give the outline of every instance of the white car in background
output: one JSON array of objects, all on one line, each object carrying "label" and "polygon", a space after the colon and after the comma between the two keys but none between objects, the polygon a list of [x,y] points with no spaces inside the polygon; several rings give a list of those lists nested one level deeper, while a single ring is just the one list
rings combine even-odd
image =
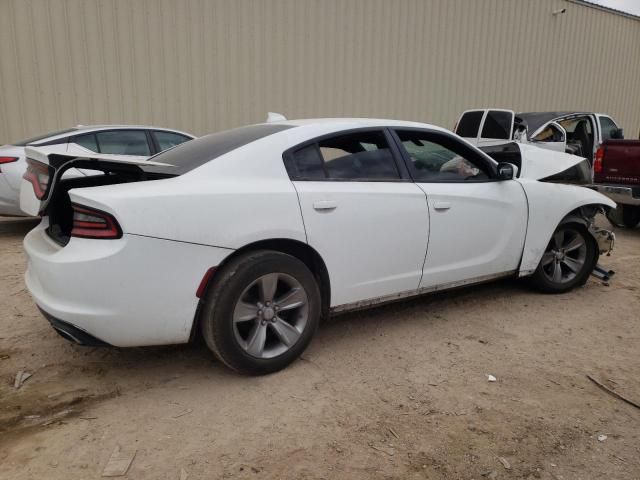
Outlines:
[{"label": "white car in background", "polygon": [[[63,153],[76,144],[89,150],[90,152],[148,157],[196,137],[180,131],[155,127],[123,125],[96,125],[94,126],[80,126],[60,131],[49,133],[10,144],[0,146],[0,215],[13,215],[20,216],[25,214],[19,209],[19,191],[22,177],[26,169],[26,164],[24,151],[27,146],[45,147],[55,145],[58,152]],[[67,177],[82,176],[92,173],[76,169],[72,169],[66,172]]]},{"label": "white car in background", "polygon": [[[286,121],[254,125],[207,135],[143,161],[100,155],[83,158],[50,152],[45,148],[27,148],[29,167],[21,188],[21,208],[34,215],[41,213],[42,221],[23,241],[28,258],[26,283],[36,303],[58,333],[75,342],[123,347],[183,343],[200,334],[221,362],[245,374],[264,374],[283,368],[299,356],[308,345],[322,317],[329,314],[504,277],[530,277],[534,286],[546,292],[565,292],[587,281],[600,253],[612,249],[612,235],[593,226],[594,215],[616,205],[603,195],[582,187],[537,181],[574,162],[577,157],[554,151],[554,162],[544,161],[540,149],[524,150],[519,178],[512,163],[499,163],[456,135],[428,124],[391,120],[333,119]],[[70,168],[100,169],[105,175],[66,179],[62,175]]]}]

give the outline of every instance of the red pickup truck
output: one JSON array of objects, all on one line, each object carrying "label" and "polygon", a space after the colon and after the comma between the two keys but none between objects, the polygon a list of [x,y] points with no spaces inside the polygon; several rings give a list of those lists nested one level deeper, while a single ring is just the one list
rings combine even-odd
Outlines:
[{"label": "red pickup truck", "polygon": [[607,196],[617,203],[617,209],[610,212],[609,219],[612,223],[629,228],[635,228],[640,222],[640,140],[606,139],[600,146],[596,152],[593,168],[594,174],[594,181],[593,188]]}]

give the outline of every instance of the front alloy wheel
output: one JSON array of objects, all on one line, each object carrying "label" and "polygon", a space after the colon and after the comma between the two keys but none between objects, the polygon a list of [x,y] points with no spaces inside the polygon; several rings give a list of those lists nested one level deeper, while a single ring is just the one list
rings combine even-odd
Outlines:
[{"label": "front alloy wheel", "polygon": [[549,243],[536,270],[531,278],[533,285],[544,292],[553,293],[560,293],[568,291],[579,285],[584,284],[595,267],[599,255],[595,241],[584,225],[577,223],[566,223],[558,226]]},{"label": "front alloy wheel", "polygon": [[578,230],[564,229],[558,229],[554,234],[552,239],[547,249],[542,258],[541,263],[542,270],[547,279],[557,284],[562,284],[570,282],[584,269],[587,253],[587,248],[586,241]]}]

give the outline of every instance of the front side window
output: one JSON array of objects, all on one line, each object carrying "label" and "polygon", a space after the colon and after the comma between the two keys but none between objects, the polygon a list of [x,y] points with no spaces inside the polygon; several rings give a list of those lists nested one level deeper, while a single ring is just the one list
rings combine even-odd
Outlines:
[{"label": "front side window", "polygon": [[152,133],[156,141],[159,148],[159,151],[163,151],[183,143],[192,139],[184,135],[172,132],[164,131],[153,131]]},{"label": "front side window", "polygon": [[457,142],[452,138],[427,132],[409,130],[405,131],[397,130],[396,132],[408,156],[410,169],[414,178],[418,182],[449,182],[486,181],[489,177],[482,164],[473,158],[473,154],[468,147]]},{"label": "front side window", "polygon": [[544,142],[561,142],[565,141],[563,132],[556,126],[551,124],[544,129],[539,133],[533,137],[533,141]]},{"label": "front side window", "polygon": [[513,116],[512,112],[500,111],[489,111],[486,117],[482,130],[481,138],[502,139],[510,139]]},{"label": "front side window", "polygon": [[604,140],[612,138],[612,133],[616,130],[618,130],[618,126],[609,117],[601,116],[600,119],[600,123],[602,131],[602,139]]},{"label": "front side window", "polygon": [[400,179],[400,174],[385,135],[383,131],[361,131],[327,138],[306,146],[294,152],[292,156],[292,162],[287,162],[287,167],[292,178],[309,180],[316,179],[355,180],[391,181]]},{"label": "front side window", "polygon": [[96,137],[100,153],[139,156],[151,156],[146,134],[145,130],[113,130],[111,131],[96,132]]},{"label": "front side window", "polygon": [[481,111],[471,111],[464,113],[457,124],[455,133],[461,137],[472,138],[477,138],[484,111],[480,110]]},{"label": "front side window", "polygon": [[586,117],[578,117],[574,118],[565,120],[559,122],[562,127],[569,133],[573,134],[580,130],[584,130],[587,134],[591,135],[592,131],[591,121]]}]

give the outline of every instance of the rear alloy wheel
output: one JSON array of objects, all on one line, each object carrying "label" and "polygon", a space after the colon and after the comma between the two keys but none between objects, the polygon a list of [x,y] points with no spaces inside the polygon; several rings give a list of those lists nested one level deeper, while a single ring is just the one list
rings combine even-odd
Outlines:
[{"label": "rear alloy wheel", "polygon": [[299,339],[306,326],[309,315],[309,303],[307,295],[300,282],[290,275],[279,273],[270,273],[260,277],[249,285],[240,296],[235,305],[233,317],[234,332],[236,340],[246,353],[256,358],[272,358],[287,352]]},{"label": "rear alloy wheel", "polygon": [[554,233],[532,278],[533,285],[542,291],[550,293],[560,293],[568,291],[579,285],[584,284],[595,267],[598,257],[598,252],[594,240],[583,225],[575,223],[566,223],[559,226]]},{"label": "rear alloy wheel", "polygon": [[202,334],[208,346],[223,363],[242,373],[257,375],[274,372],[283,368],[296,359],[306,348],[317,328],[321,311],[319,289],[314,277],[305,264],[296,258],[279,252],[257,251],[240,256],[215,275],[213,283],[207,293],[200,317]]}]

